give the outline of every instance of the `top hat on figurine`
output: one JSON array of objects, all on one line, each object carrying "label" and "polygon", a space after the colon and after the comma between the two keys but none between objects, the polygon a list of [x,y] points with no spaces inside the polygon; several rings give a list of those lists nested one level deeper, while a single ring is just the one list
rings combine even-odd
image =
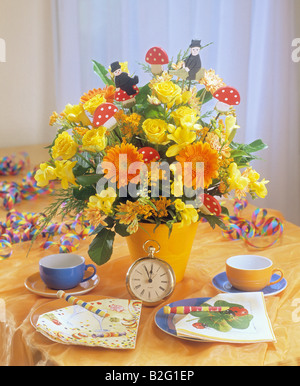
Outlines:
[{"label": "top hat on figurine", "polygon": [[192,40],[190,46],[190,48],[197,47],[201,48],[201,40]]},{"label": "top hat on figurine", "polygon": [[111,71],[114,72],[119,69],[121,68],[121,66],[119,62],[117,60],[115,63],[114,61],[111,65]]}]

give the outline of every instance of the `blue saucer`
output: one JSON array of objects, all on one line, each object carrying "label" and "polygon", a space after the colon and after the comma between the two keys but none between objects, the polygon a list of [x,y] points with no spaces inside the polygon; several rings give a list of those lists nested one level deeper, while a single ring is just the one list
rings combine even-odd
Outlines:
[{"label": "blue saucer", "polygon": [[[233,287],[228,280],[226,273],[227,272],[222,272],[214,277],[212,280],[212,284],[219,290],[222,292],[235,293],[237,293],[244,292]],[[265,287],[261,292],[263,292],[264,296],[270,296],[275,295],[279,293],[285,289],[287,285],[287,281],[283,278],[281,281],[273,285]],[[276,274],[272,274],[272,281],[277,280],[280,276]]]}]

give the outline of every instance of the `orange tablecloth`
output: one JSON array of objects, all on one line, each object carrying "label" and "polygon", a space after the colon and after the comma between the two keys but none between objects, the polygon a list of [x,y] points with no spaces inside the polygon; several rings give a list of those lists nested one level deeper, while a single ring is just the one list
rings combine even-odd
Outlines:
[{"label": "orange tablecloth", "polygon": [[[34,330],[30,322],[30,313],[41,305],[52,300],[31,293],[24,286],[24,279],[38,271],[38,260],[50,252],[41,249],[36,242],[27,258],[26,256],[30,243],[15,244],[12,256],[0,263],[0,365],[35,365],[39,364],[72,365],[131,366],[135,365],[160,366],[243,365],[271,365],[278,364],[299,365],[300,359],[300,228],[288,222],[284,222],[284,235],[273,247],[263,251],[253,252],[270,258],[274,264],[284,270],[288,286],[282,293],[266,298],[267,309],[272,323],[277,342],[271,343],[244,344],[200,343],[182,340],[164,333],[155,325],[154,318],[157,311],[163,304],[154,308],[143,307],[135,350],[112,350],[100,348],[89,348],[78,346],[68,346],[53,342]],[[174,292],[168,302],[195,297],[212,297],[218,294],[218,290],[210,283],[213,277],[224,270],[226,259],[233,255],[251,253],[243,241],[227,241],[219,229],[212,231],[207,224],[199,224],[198,230],[184,280],[177,284]],[[101,283],[88,294],[120,298],[129,298],[125,283],[126,272],[131,263],[125,239],[117,236],[112,259],[108,263],[98,268]],[[41,211],[49,201],[49,197],[41,197],[33,201],[24,201],[16,205],[15,209],[19,211]],[[91,239],[87,239],[80,244],[78,251],[89,262],[87,247]],[[269,209],[268,215],[281,216],[278,212]],[[0,220],[5,218],[5,210],[0,208]],[[249,215],[255,207],[249,207],[245,212]]]}]

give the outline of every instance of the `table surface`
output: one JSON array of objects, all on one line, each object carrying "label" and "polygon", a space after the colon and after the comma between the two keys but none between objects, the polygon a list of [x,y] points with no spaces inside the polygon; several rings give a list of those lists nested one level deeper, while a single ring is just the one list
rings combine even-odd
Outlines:
[{"label": "table surface", "polygon": [[[259,254],[270,258],[276,266],[283,269],[288,283],[287,288],[279,294],[265,298],[268,312],[277,341],[276,343],[234,344],[222,343],[204,343],[188,341],[171,336],[160,330],[154,322],[155,315],[162,305],[152,308],[143,307],[135,350],[115,350],[65,345],[51,341],[36,331],[30,321],[30,315],[37,308],[52,300],[32,293],[25,288],[24,283],[25,279],[38,271],[38,260],[49,254],[49,250],[42,249],[38,240],[34,243],[28,256],[26,256],[31,242],[15,243],[11,257],[0,262],[0,365],[52,365],[153,366],[252,365],[299,365],[300,361],[300,228],[284,220],[284,229],[283,236],[273,247],[260,251],[250,249],[242,240],[230,241],[224,238],[220,229],[211,230],[207,224],[199,224],[192,251],[183,281],[177,284],[173,293],[166,303],[188,298],[216,296],[219,292],[212,284],[212,277],[225,270],[225,262],[228,257],[240,254]],[[126,273],[131,263],[125,238],[117,237],[112,258],[107,264],[96,268],[101,282],[88,294],[117,298],[130,298],[125,285]],[[22,150],[29,151],[32,168],[40,162],[47,160],[47,152],[41,145],[19,149],[0,149],[0,157]],[[41,212],[50,202],[49,195],[16,204],[14,209],[20,212]],[[81,242],[78,251],[90,263],[87,251],[91,237]],[[1,180],[20,181],[24,174],[14,177],[2,177]],[[251,205],[242,213],[244,217],[250,216],[255,207]],[[7,213],[2,206],[1,200],[0,221],[4,221]],[[268,209],[268,216],[274,215],[283,218],[279,212]]]}]

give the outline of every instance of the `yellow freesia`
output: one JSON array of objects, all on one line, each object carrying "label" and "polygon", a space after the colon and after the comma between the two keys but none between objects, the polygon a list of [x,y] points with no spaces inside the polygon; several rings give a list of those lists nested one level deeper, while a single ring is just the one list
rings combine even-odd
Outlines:
[{"label": "yellow freesia", "polygon": [[[178,127],[173,131],[169,134],[167,135],[168,139],[172,140],[172,141],[176,142],[176,144],[169,147],[166,153],[167,158],[168,157],[172,157],[176,155],[185,147],[195,141],[196,137],[196,135],[195,131],[193,131],[186,127]],[[171,125],[168,126],[171,127]]]},{"label": "yellow freesia", "polygon": [[63,133],[59,134],[55,141],[55,143],[52,149],[52,157],[55,159],[61,156],[64,160],[67,160],[71,158],[76,154],[78,146],[71,136],[68,132],[64,131]]},{"label": "yellow freesia", "polygon": [[180,199],[176,199],[174,202],[175,209],[179,212],[185,209],[186,206],[184,202]]},{"label": "yellow freesia", "polygon": [[268,180],[267,182],[264,178],[263,180],[259,182],[255,182],[250,185],[250,189],[253,190],[254,190],[258,197],[263,198],[265,198],[268,193],[266,186],[265,185],[270,182]]},{"label": "yellow freesia", "polygon": [[180,199],[176,199],[174,202],[175,208],[178,213],[179,211],[179,213],[181,217],[181,221],[179,227],[187,226],[198,221],[198,214],[196,209],[191,205],[187,205]]},{"label": "yellow freesia", "polygon": [[109,187],[108,189],[102,190],[100,194],[97,194],[89,198],[88,208],[93,209],[98,209],[107,215],[109,215],[110,214],[112,210],[112,206],[117,196],[116,192],[115,191],[112,187]]},{"label": "yellow freesia", "polygon": [[250,183],[253,183],[259,180],[260,176],[260,174],[254,170],[251,168],[253,167],[250,167],[248,173],[248,177],[250,181]]},{"label": "yellow freesia", "polygon": [[229,167],[229,176],[228,181],[230,190],[244,190],[247,188],[250,181],[248,177],[243,176],[238,168],[236,163],[232,163]]},{"label": "yellow freesia", "polygon": [[101,126],[100,128],[88,130],[82,139],[82,145],[83,145],[82,149],[85,150],[93,152],[99,152],[105,149],[105,148],[107,144],[107,139],[105,134],[107,129],[106,128]]},{"label": "yellow freesia", "polygon": [[67,160],[68,161],[55,161],[55,173],[57,178],[61,180],[61,184],[63,189],[67,189],[69,185],[69,184],[76,185],[75,177],[73,173],[73,169],[76,163],[76,161],[72,162]]},{"label": "yellow freesia", "polygon": [[230,115],[226,117],[225,122],[225,140],[231,142],[233,139],[235,135],[238,128],[240,128],[240,126],[236,125],[236,117]]},{"label": "yellow freesia", "polygon": [[79,123],[83,126],[87,126],[92,124],[91,123],[85,112],[82,104],[76,105],[74,105],[68,104],[65,108],[62,114],[70,121],[75,123]]},{"label": "yellow freesia", "polygon": [[50,167],[47,163],[43,163],[41,164],[40,165],[40,169],[37,170],[34,177],[37,182],[37,184],[39,187],[43,187],[48,185],[50,180],[52,180],[56,179],[55,169],[51,166]]}]

